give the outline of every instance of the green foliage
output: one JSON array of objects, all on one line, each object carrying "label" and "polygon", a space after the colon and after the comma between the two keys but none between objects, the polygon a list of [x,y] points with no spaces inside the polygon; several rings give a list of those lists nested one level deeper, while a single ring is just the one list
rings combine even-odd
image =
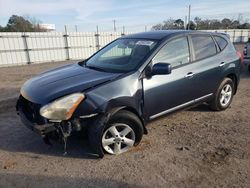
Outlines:
[{"label": "green foliage", "polygon": [[9,19],[8,24],[7,22],[6,30],[10,32],[18,32],[31,31],[35,30],[33,28],[33,25],[27,20],[22,17],[23,16],[12,15]]},{"label": "green foliage", "polygon": [[0,32],[25,32],[46,31],[45,29],[39,28],[39,22],[41,21],[38,21],[34,18],[18,16],[19,15],[12,15],[9,19],[7,25],[4,27],[0,26]]},{"label": "green foliage", "polygon": [[225,18],[221,20],[214,19],[210,20],[208,19],[202,20],[201,18],[197,17],[194,20],[194,21],[196,25],[196,29],[202,30],[206,30],[213,29],[211,30],[220,29],[250,29],[250,24],[246,21],[242,23],[238,20],[233,20],[226,18]]},{"label": "green foliage", "polygon": [[184,29],[184,21],[180,19],[175,20],[170,18],[170,19],[167,20],[162,23],[164,24],[158,24],[153,26],[152,29],[155,30],[162,30],[177,29]]}]

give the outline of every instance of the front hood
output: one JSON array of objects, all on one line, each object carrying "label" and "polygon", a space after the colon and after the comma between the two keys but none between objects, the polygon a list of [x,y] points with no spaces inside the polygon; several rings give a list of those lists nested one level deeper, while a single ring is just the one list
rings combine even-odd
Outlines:
[{"label": "front hood", "polygon": [[60,67],[55,69],[41,74],[32,78],[26,82],[21,89],[22,96],[31,101],[35,103],[44,105],[53,100],[60,97],[73,93],[77,92],[81,92],[87,89],[103,83],[116,78],[121,74],[116,73],[112,73],[102,72],[91,69],[86,68],[81,66],[77,64],[73,64]]}]

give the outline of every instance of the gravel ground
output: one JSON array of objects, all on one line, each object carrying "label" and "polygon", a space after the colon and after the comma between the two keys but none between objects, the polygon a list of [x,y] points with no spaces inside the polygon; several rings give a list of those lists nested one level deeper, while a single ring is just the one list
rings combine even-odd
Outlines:
[{"label": "gravel ground", "polygon": [[105,155],[104,159],[97,159],[90,154],[90,149],[86,140],[80,134],[69,140],[68,156],[63,156],[63,149],[61,145],[56,143],[52,146],[45,145],[39,137],[24,127],[15,112],[14,106],[21,85],[30,77],[43,71],[69,62],[54,63],[4,68],[0,68],[0,166],[0,187],[108,187],[250,187],[250,102],[250,72],[245,71],[242,76],[238,91],[229,110],[221,112],[211,112],[205,104],[190,109],[177,112],[155,121],[148,125],[149,134],[144,136],[140,145],[129,152],[119,156]]}]

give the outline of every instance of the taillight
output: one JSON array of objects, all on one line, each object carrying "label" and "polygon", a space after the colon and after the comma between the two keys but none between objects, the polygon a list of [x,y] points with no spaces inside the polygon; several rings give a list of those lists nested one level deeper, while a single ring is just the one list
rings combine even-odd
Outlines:
[{"label": "taillight", "polygon": [[242,65],[243,61],[243,54],[241,52],[237,51],[237,55],[238,55],[240,59],[240,62]]}]

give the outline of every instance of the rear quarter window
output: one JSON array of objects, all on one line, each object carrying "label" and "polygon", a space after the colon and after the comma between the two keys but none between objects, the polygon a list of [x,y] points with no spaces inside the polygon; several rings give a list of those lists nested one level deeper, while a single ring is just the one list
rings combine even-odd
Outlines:
[{"label": "rear quarter window", "polygon": [[221,52],[223,49],[225,49],[226,45],[227,47],[228,42],[223,38],[218,36],[214,36],[214,38],[218,45],[220,49]]},{"label": "rear quarter window", "polygon": [[206,58],[210,56],[212,56],[216,54],[217,53],[216,46],[211,36],[191,36],[192,41],[194,50],[195,58],[195,60],[198,60]]}]

